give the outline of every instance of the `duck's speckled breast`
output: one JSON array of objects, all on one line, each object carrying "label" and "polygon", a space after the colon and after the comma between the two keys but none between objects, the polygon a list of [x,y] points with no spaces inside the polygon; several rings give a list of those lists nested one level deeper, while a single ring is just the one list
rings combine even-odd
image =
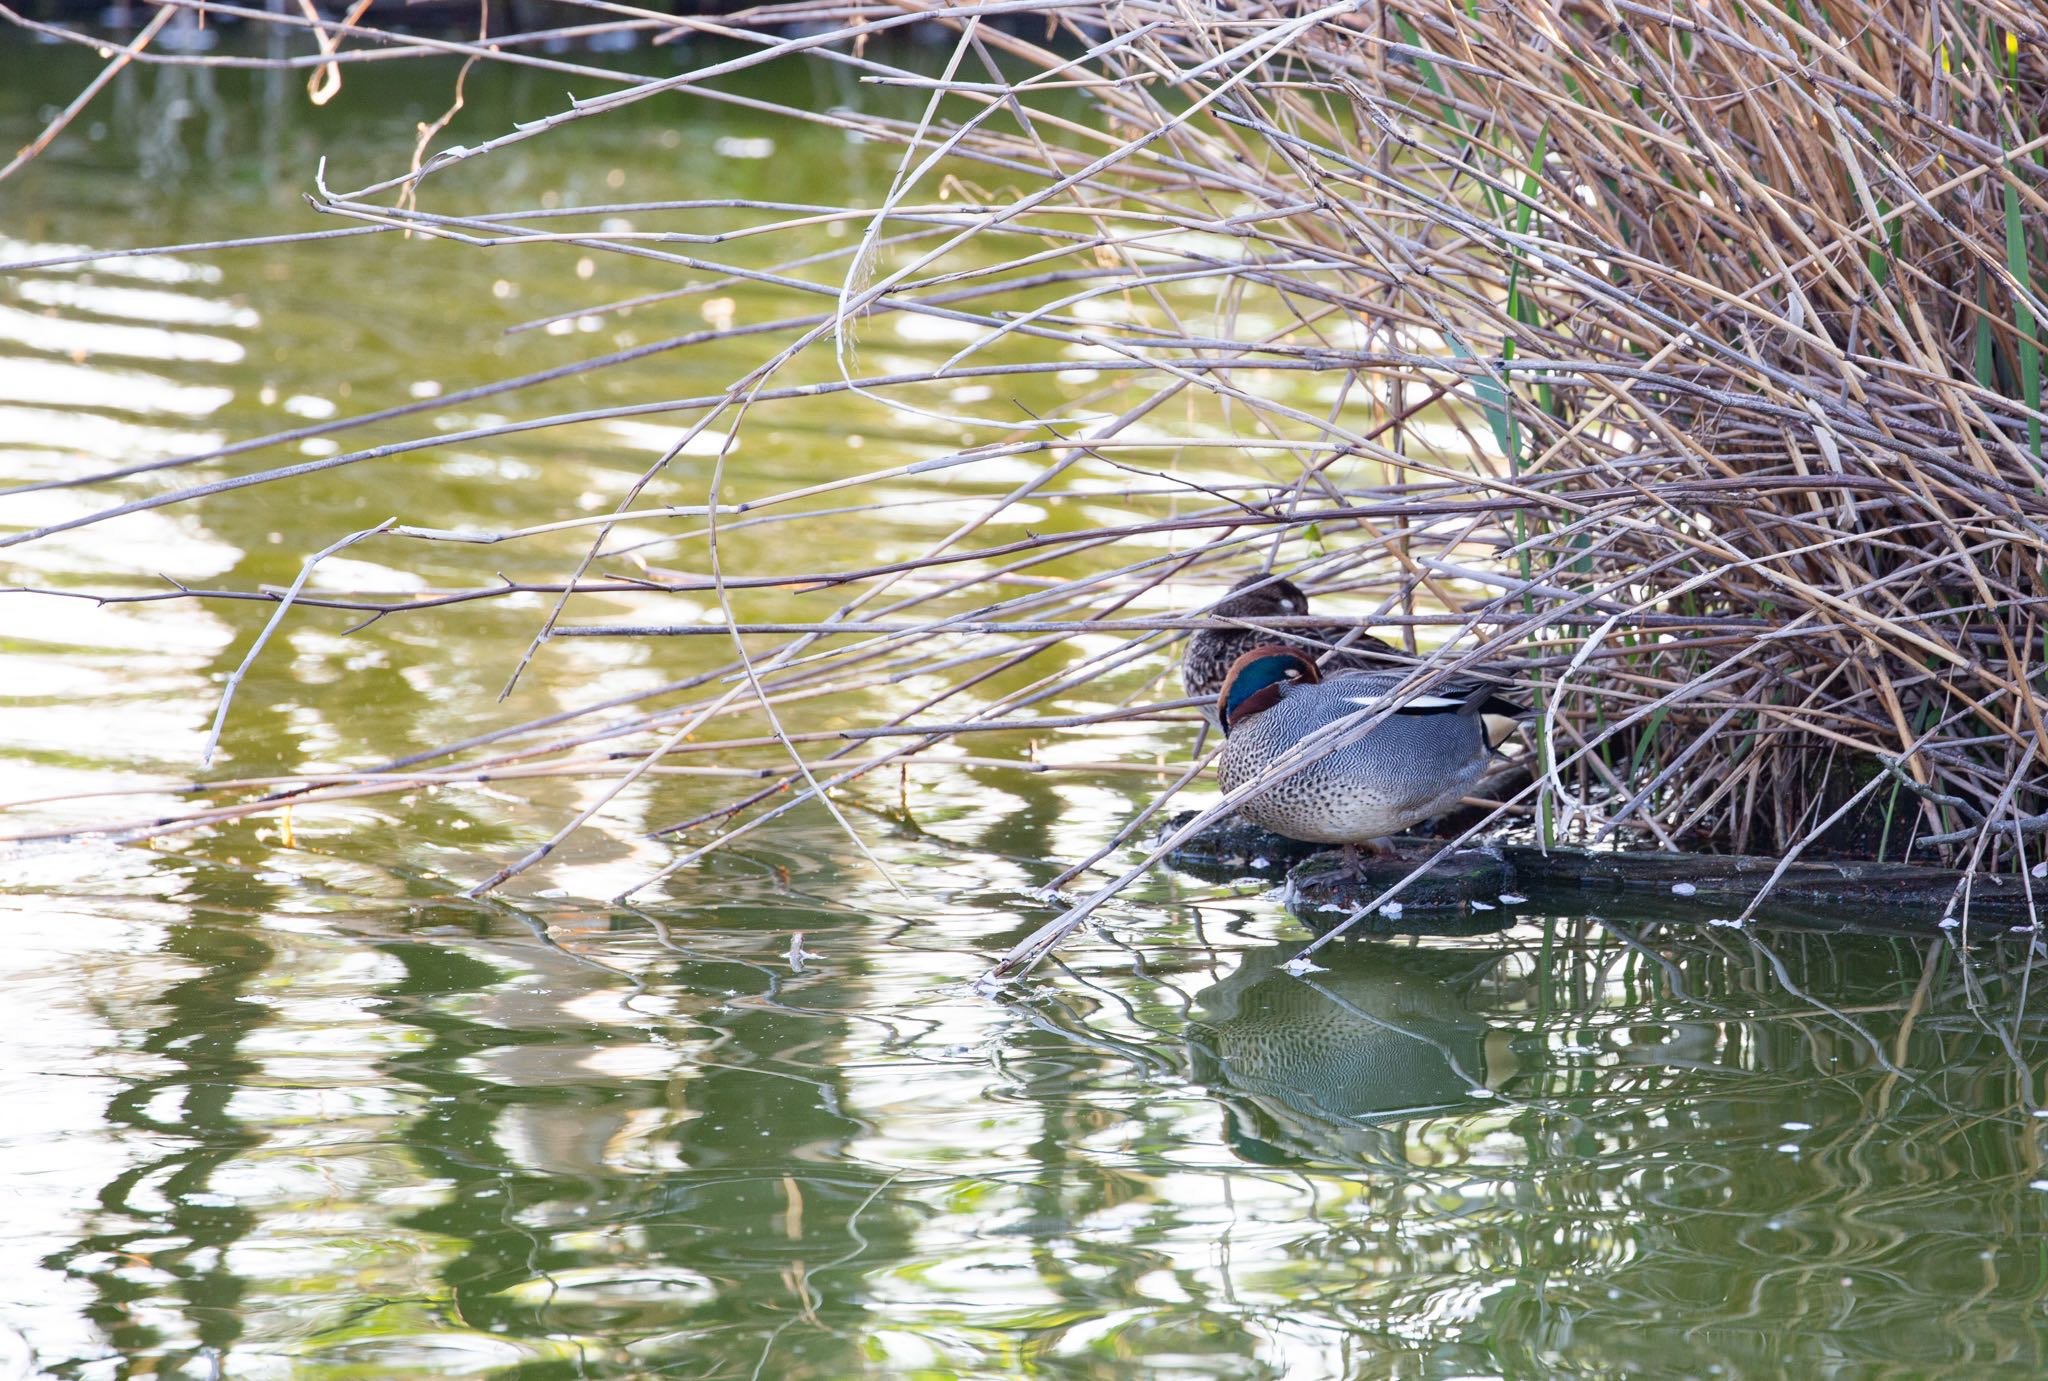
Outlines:
[{"label": "duck's speckled breast", "polygon": [[[1447,712],[1427,715],[1399,714],[1389,717],[1354,742],[1343,745],[1243,804],[1239,812],[1252,822],[1291,838],[1326,843],[1360,842],[1398,832],[1451,808],[1482,775],[1491,752],[1476,716]],[[1219,782],[1227,792],[1250,781],[1309,734],[1365,709],[1353,699],[1358,692],[1341,681],[1286,688],[1277,704],[1235,727],[1219,759]]]}]

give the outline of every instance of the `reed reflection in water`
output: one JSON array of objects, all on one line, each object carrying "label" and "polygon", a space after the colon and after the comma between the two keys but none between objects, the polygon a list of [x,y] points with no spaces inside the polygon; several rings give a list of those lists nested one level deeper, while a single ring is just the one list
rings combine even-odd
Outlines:
[{"label": "reed reflection in water", "polygon": [[[657,915],[421,906],[321,915],[292,904],[225,906],[247,877],[198,869],[160,917],[130,922],[144,969],[86,975],[99,1016],[100,1124],[75,1116],[64,1163],[21,1136],[4,1143],[13,1183],[49,1187],[21,1328],[51,1375],[571,1376],[1120,1375],[1140,1356],[1193,1376],[1671,1373],[1741,1375],[2039,1366],[2032,1323],[2044,1301],[2040,1093],[2019,1073],[2042,1055],[2042,1023],[2018,1018],[2023,952],[1854,935],[1694,933],[1600,921],[1530,921],[1496,935],[1347,945],[1304,981],[1280,971],[1292,943],[1164,934],[1137,965],[1112,936],[1076,953],[1073,973],[1008,1007],[930,981],[970,978],[976,962],[928,927],[773,887],[679,929]],[[9,1073],[10,1100],[34,1108],[77,1077],[74,1065]],[[12,985],[31,1025],[70,1000],[44,981]]]},{"label": "reed reflection in water", "polygon": [[1230,1147],[1257,1165],[1356,1166],[1355,1203],[1296,1245],[1302,1256],[1373,1264],[1356,1323],[1407,1348],[1421,1319],[1446,1338],[1484,1338],[1470,1365],[1614,1375],[1646,1357],[1683,1358],[1683,1375],[1829,1374],[1836,1369],[2039,1365],[2033,1325],[2048,1285],[2038,1234],[2042,1221],[2039,1018],[2019,1016],[2026,977],[2020,944],[1958,958],[1945,943],[1806,933],[1704,935],[1589,921],[1504,945],[1368,943],[1338,951],[1329,971],[1294,980],[1279,969],[1296,945],[1249,952],[1236,972],[1197,996],[1205,1017],[1189,1027],[1193,1072],[1225,1103]]},{"label": "reed reflection in water", "polygon": [[[1008,1006],[970,997],[964,983],[1044,915],[1019,899],[1114,833],[1145,787],[977,768],[936,773],[902,815],[863,817],[867,836],[914,902],[888,889],[823,818],[798,816],[689,875],[671,903],[640,913],[553,903],[446,905],[450,882],[545,836],[547,810],[473,792],[299,819],[295,844],[255,831],[5,863],[13,910],[1,957],[0,1372],[75,1377],[821,1377],[884,1375],[1171,1377],[1999,1374],[2041,1369],[2043,1028],[2025,998],[2030,945],[1676,929],[1642,917],[1526,919],[1497,934],[1346,945],[1303,981],[1276,971],[1297,932],[1267,901],[1160,875]],[[504,329],[591,301],[570,260],[521,262],[513,301],[456,292],[433,245],[398,256],[145,256],[9,282],[0,312],[0,458],[10,484],[183,453],[465,386],[692,324],[643,316],[600,342]],[[533,671],[523,707],[492,699],[540,611],[532,604],[431,623],[305,611],[252,673],[225,749],[241,765],[378,760],[619,686],[690,669],[690,650],[585,647]],[[217,691],[263,620],[260,607],[103,609],[50,597],[12,604],[0,760],[17,796],[168,780],[192,771]],[[262,120],[243,78],[169,69],[108,93],[118,139],[60,148],[4,209],[8,251],[268,229],[335,132],[313,114]],[[33,555],[35,582],[84,590],[160,572],[244,588],[290,580],[304,551],[401,503],[454,524],[497,524],[514,485],[569,513],[606,500],[666,437],[616,432],[574,455],[529,439],[294,491],[332,530],[289,544],[266,497],[132,519],[121,544],[55,539]],[[604,147],[536,144],[535,181],[596,202],[610,168],[632,169],[626,197],[787,194],[796,178],[878,178],[874,152],[779,128],[785,158],[725,167],[651,118]],[[715,807],[728,791],[669,783],[562,857],[551,884],[601,896],[669,856],[631,832]],[[97,68],[94,55],[38,55],[0,103],[18,145]],[[784,420],[747,457],[789,485],[843,474],[842,436]],[[620,372],[608,387],[649,398],[724,386],[740,361],[680,355]],[[496,132],[560,99],[540,78],[494,89],[480,72],[465,116]],[[995,471],[896,510],[910,537],[1019,477]],[[1186,752],[1173,726],[1046,745],[1134,761]],[[425,110],[397,101],[350,149],[401,167]],[[470,578],[432,554],[405,571],[363,559],[339,572],[372,592]],[[842,409],[880,451],[930,443],[916,425],[851,400]],[[89,500],[59,489],[15,499],[14,524],[75,516]],[[490,555],[515,577],[558,577],[561,550]],[[764,562],[774,529],[729,536],[734,562]],[[348,293],[369,265],[393,288],[375,302]],[[584,401],[575,381],[527,400],[537,410]],[[623,296],[675,286],[653,274],[601,284]],[[902,337],[889,350],[929,361],[951,345]],[[1024,401],[1052,416],[1065,399],[1051,384]],[[405,80],[362,65],[350,90]],[[451,431],[489,409],[448,406]]]}]

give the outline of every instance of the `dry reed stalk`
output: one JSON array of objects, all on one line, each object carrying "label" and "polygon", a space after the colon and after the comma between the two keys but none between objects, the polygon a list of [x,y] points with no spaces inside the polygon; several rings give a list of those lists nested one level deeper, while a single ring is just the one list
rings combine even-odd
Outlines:
[{"label": "dry reed stalk", "polygon": [[[1477,8],[1447,0],[1280,7],[1018,0],[962,7],[803,3],[712,19],[631,16],[632,25],[724,37],[741,50],[679,75],[599,74],[615,91],[367,188],[318,199],[356,234],[420,233],[471,246],[549,243],[816,298],[818,310],[690,334],[559,370],[75,481],[89,486],[330,434],[666,352],[758,340],[759,364],[720,393],[528,419],[199,482],[1,542],[25,542],[124,513],[504,434],[655,413],[731,433],[755,410],[858,397],[979,433],[974,443],[777,495],[721,459],[700,503],[633,503],[669,462],[650,467],[614,514],[474,535],[407,525],[378,543],[529,541],[588,526],[575,574],[550,586],[481,585],[402,602],[308,589],[294,601],[381,616],[545,588],[557,603],[539,637],[722,633],[735,655],[703,674],[386,764],[394,792],[419,781],[586,768],[599,745],[650,772],[685,745],[680,727],[757,714],[792,766],[768,787],[684,824],[759,822],[974,729],[1069,722],[1034,709],[1125,693],[1186,621],[1144,612],[1169,578],[1214,582],[1262,561],[1371,598],[1394,627],[1429,630],[1420,659],[1434,671],[1519,658],[1543,704],[1525,820],[1546,836],[1791,855],[1810,849],[1932,855],[2002,872],[2025,867],[2048,818],[2041,672],[2048,524],[2039,331],[2048,276],[2048,18],[2011,0],[1915,5],[1874,0],[1745,7],[1582,2]],[[426,214],[411,197],[442,170],[663,92],[763,104],[705,84],[742,67],[801,58],[920,93],[920,116],[777,108],[902,149],[886,196],[874,207],[731,201],[605,207],[662,230],[602,231],[584,211]],[[808,539],[888,517],[887,487],[1029,458],[1036,476],[988,498],[917,557],[842,569],[734,567],[721,544],[763,522]],[[805,757],[804,706],[915,677],[930,689],[883,728],[912,736],[879,757]],[[1079,358],[1098,378],[1055,418],[961,416],[948,385],[1069,370]],[[242,11],[251,20],[320,31],[338,63],[427,51],[596,74],[534,53]],[[709,592],[720,621],[673,629],[578,626],[574,600],[629,589]],[[862,375],[855,348],[892,314],[935,318],[974,337],[933,369]],[[1121,503],[1126,519],[1024,530],[1017,507],[1059,492]],[[915,22],[948,35],[937,77],[868,41]],[[1070,633],[1130,635],[1128,648],[1054,661]],[[175,591],[106,596],[279,599],[273,591]],[[821,252],[807,235],[835,220],[862,233]],[[760,239],[778,246],[772,268],[722,247]],[[642,712],[593,730],[558,727],[636,703]],[[1263,447],[1221,478],[1218,446]],[[1139,871],[1133,867],[1063,920],[1068,927]],[[365,791],[360,772],[299,789]],[[301,797],[276,792],[235,809],[277,808]]]}]

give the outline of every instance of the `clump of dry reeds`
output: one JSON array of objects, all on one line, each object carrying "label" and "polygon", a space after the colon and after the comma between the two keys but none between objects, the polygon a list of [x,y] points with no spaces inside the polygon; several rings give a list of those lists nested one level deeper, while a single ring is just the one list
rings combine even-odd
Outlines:
[{"label": "clump of dry reeds", "polygon": [[[712,592],[735,649],[733,661],[643,696],[641,716],[578,732],[558,717],[355,778],[292,782],[298,801],[512,772],[668,773],[765,743],[795,760],[723,811],[678,825],[757,823],[932,746],[1006,725],[1041,730],[1133,710],[1036,711],[1155,656],[1190,620],[1158,616],[1153,586],[1207,570],[1220,588],[1255,559],[1308,568],[1318,584],[1373,593],[1382,614],[1437,669],[1516,662],[1543,707],[1518,812],[1550,838],[1758,852],[1823,848],[2018,866],[2048,821],[2041,681],[2047,521],[2039,324],[2048,314],[2048,18],[2025,2],[1472,6],[1453,0],[1290,6],[1019,0],[948,8],[810,0],[709,20],[609,20],[737,37],[748,56],[620,90],[357,192],[320,188],[321,207],[368,227],[485,244],[551,240],[719,271],[812,296],[817,311],[740,330],[761,340],[760,365],[719,395],[647,404],[729,433],[764,403],[875,396],[983,432],[984,440],[916,459],[930,469],[1033,457],[1042,468],[915,558],[859,569],[722,567],[719,535],[741,523],[864,524],[902,499],[869,498],[903,470],[848,474],[840,507],[764,490],[721,459],[699,504],[653,506],[635,485],[560,590],[542,639],[596,632],[559,617],[626,546],[663,539],[662,563],[632,586]],[[616,235],[517,209],[478,218],[428,214],[413,198],[439,171],[666,90],[724,99],[706,80],[736,64],[802,58],[929,94],[921,119],[790,109],[904,150],[887,199],[857,208],[719,204],[719,234]],[[1100,380],[1060,418],[957,416],[947,385],[1070,369],[1078,358]],[[815,762],[805,746],[830,735],[781,722],[818,697],[910,678],[943,688]],[[896,312],[941,319],[973,338],[932,370],[862,374],[861,333]],[[1010,509],[1104,474],[1119,478],[1127,524],[1023,530]],[[869,39],[916,21],[946,31],[942,71],[899,65]],[[149,497],[148,506],[392,455],[391,445]],[[1081,661],[1035,662],[1076,631],[1129,633],[1125,648]],[[739,236],[793,243],[774,270],[718,257]],[[810,618],[748,616],[754,590],[810,601]],[[766,711],[756,731],[717,742],[699,731],[723,715]],[[820,255],[799,232],[837,218],[863,231]],[[345,63],[375,32],[333,25],[323,59]],[[449,540],[416,524],[365,541]],[[506,62],[525,50],[441,45]],[[829,360],[823,383],[789,366]]]},{"label": "clump of dry reeds", "polygon": [[[1449,6],[1386,6],[1371,39],[1317,45],[1315,58],[1378,162],[1292,99],[1243,121],[1336,193],[1316,219],[1385,270],[1388,282],[1357,294],[1361,314],[1381,304],[1473,362],[1461,371],[1519,486],[1543,499],[1518,525],[1511,560],[1558,592],[1531,602],[1538,610],[1611,600],[1616,611],[1588,632],[1542,628],[1537,641],[1573,659],[1551,689],[1551,792],[1568,807],[1592,802],[1599,835],[1630,823],[1676,845],[1779,852],[1819,839],[1874,848],[1984,846],[2045,823],[2037,672],[2043,536],[2038,270],[2044,223],[2044,16],[2026,5],[1490,8]],[[1643,627],[1648,611],[1699,618],[1701,636]]]}]

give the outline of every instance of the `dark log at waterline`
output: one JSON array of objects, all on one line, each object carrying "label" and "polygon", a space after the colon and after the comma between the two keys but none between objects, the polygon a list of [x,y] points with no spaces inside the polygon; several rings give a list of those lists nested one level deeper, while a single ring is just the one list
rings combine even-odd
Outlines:
[{"label": "dark log at waterline", "polygon": [[[1934,925],[1950,915],[2004,923],[2030,923],[2032,908],[2028,889],[2048,900],[2048,881],[1893,863],[1800,859],[1788,864],[1759,910],[1758,920],[1815,919],[1910,928]],[[1749,905],[1781,866],[1781,860],[1764,856],[1592,851],[1509,845],[1498,850],[1526,892],[1551,898],[1568,891],[1582,905],[1587,893],[1654,895],[1733,917]]]},{"label": "dark log at waterline", "polygon": [[[1277,881],[1297,865],[1326,850],[1322,846],[1284,838],[1249,823],[1232,814],[1201,831],[1166,856],[1166,861],[1182,871],[1220,880],[1256,875]],[[1169,814],[1160,824],[1155,837],[1164,838],[1191,821],[1198,812],[1190,810]]]},{"label": "dark log at waterline", "polygon": [[[1603,895],[1627,899],[1629,916],[1702,922],[1738,918],[1769,884],[1755,919],[1764,923],[1914,930],[1935,929],[1950,916],[2005,926],[2032,924],[2028,879],[1883,862],[1796,860],[1772,883],[1782,861],[1771,857],[1589,850],[1511,844],[1459,850],[1404,886],[1389,917],[1375,916],[1353,933],[1442,929],[1447,915],[1485,919],[1489,928],[1510,924],[1516,911],[1561,907],[1580,911]],[[1211,878],[1286,878],[1285,905],[1320,934],[1416,872],[1441,848],[1441,840],[1403,839],[1396,855],[1367,858],[1356,875],[1342,872],[1336,854],[1231,819],[1197,836],[1167,858],[1175,868]],[[2032,889],[2048,900],[2048,878]]]}]

